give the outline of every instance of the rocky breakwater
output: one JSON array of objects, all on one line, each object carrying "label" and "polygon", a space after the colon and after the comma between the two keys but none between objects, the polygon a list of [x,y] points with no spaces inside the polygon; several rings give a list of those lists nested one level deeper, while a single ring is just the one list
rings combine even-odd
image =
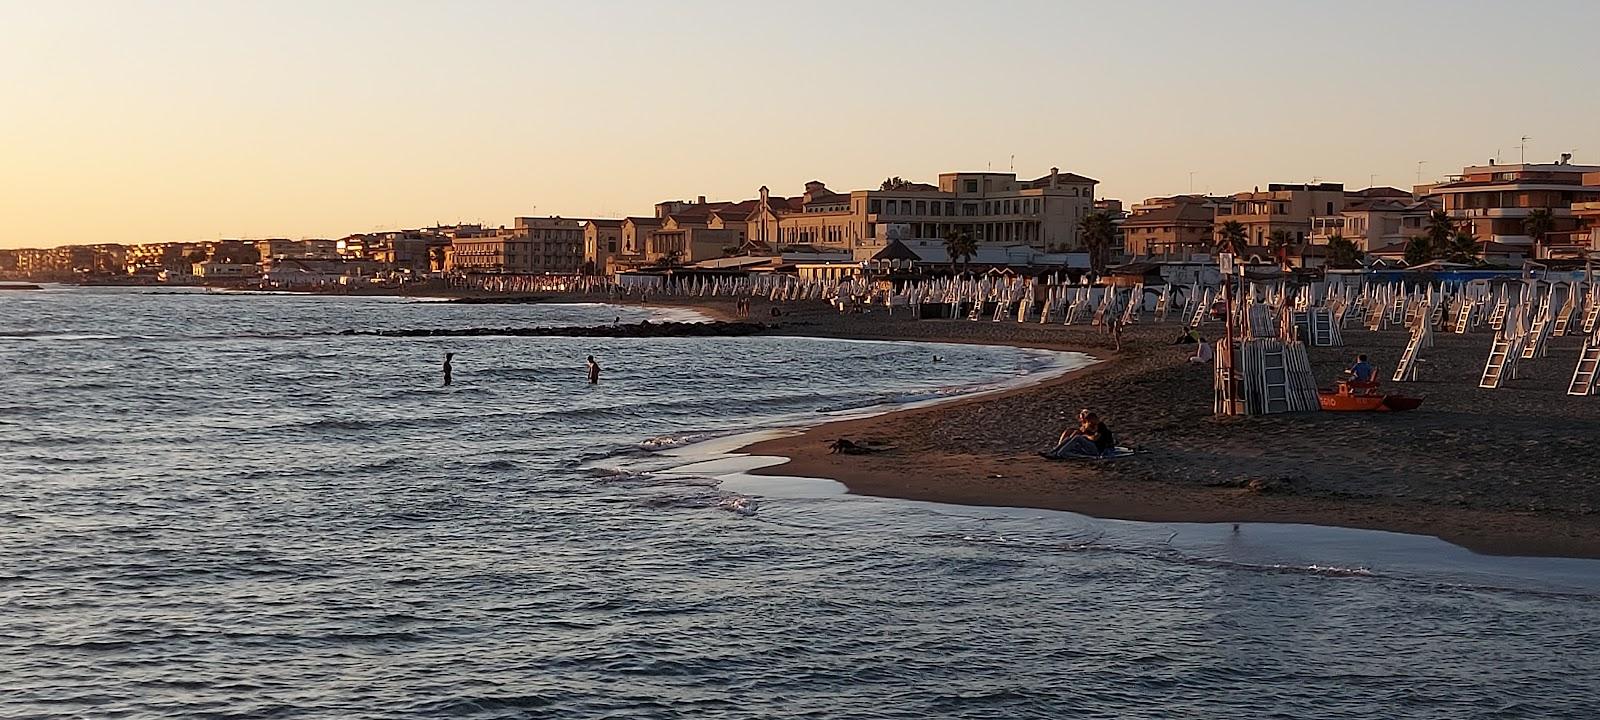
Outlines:
[{"label": "rocky breakwater", "polygon": [[770,329],[766,324],[746,322],[645,322],[589,326],[479,328],[426,328],[371,330],[345,330],[340,335],[369,335],[389,337],[517,336],[522,337],[631,337],[641,338],[664,337],[716,337],[747,336],[760,334]]}]

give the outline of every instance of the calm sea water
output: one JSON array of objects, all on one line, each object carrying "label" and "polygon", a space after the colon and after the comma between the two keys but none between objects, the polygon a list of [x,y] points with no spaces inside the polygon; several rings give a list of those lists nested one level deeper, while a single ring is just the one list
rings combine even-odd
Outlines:
[{"label": "calm sea water", "polygon": [[[602,306],[466,306],[377,298],[188,295],[59,288],[0,297],[0,718],[500,718],[1593,717],[1600,698],[1600,562],[1479,557],[1428,538],[1287,526],[1148,525],[1094,520],[1066,513],[944,506],[832,495],[826,485],[755,480],[702,464],[646,452],[735,431],[817,420],[822,413],[930,397],[1016,379],[1062,360],[1012,349],[768,338],[652,340],[533,338],[378,338],[329,335],[343,329],[600,323],[668,315]],[[583,384],[583,357],[593,353],[607,369],[598,388]],[[442,352],[456,351],[456,385],[439,387]]]}]

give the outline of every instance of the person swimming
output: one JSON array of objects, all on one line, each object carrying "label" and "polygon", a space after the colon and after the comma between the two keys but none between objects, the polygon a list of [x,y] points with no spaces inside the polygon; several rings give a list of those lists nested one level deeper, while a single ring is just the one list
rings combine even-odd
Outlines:
[{"label": "person swimming", "polygon": [[443,364],[443,386],[450,386],[452,382],[453,371],[452,364],[453,353],[447,352]]},{"label": "person swimming", "polygon": [[587,359],[587,364],[588,380],[589,384],[593,385],[597,384],[600,376],[601,368],[594,356],[590,355]]}]

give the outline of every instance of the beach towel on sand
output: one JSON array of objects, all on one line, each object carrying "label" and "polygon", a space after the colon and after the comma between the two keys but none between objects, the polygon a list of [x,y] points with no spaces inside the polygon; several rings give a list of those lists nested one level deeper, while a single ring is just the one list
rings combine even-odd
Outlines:
[{"label": "beach towel on sand", "polygon": [[1136,453],[1133,449],[1121,446],[1117,446],[1097,456],[1078,455],[1048,456],[1049,459],[1060,460],[1102,460],[1115,459],[1129,456]]}]

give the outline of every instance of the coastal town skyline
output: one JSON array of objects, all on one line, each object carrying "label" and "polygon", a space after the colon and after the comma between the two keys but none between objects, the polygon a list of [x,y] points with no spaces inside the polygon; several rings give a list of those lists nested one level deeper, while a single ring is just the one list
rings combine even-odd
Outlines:
[{"label": "coastal town skyline", "polygon": [[[864,9],[842,28],[827,17],[704,2],[672,10],[625,2],[596,7],[475,5],[450,13],[416,4],[262,7],[84,3],[0,10],[14,37],[0,49],[0,96],[9,108],[0,130],[21,140],[0,169],[0,207],[9,219],[2,248],[272,237],[307,238],[465,222],[495,226],[517,216],[626,217],[668,197],[748,199],[760,185],[792,197],[811,179],[844,191],[874,188],[887,175],[932,183],[940,172],[992,170],[1032,178],[1055,166],[1098,179],[1097,195],[1127,202],[1180,193],[1232,194],[1274,182],[1411,187],[1489,160],[1550,162],[1571,151],[1582,164],[1600,150],[1594,126],[1600,99],[1578,91],[1595,47],[1570,32],[1600,15],[1587,3],[1549,1],[1510,14],[1492,6],[1351,4],[1317,9],[1245,2],[1210,11],[1168,3],[1129,9],[1082,4],[1024,4],[957,14],[956,6],[883,4]],[[1473,52],[1514,37],[1539,37],[1538,54]],[[1413,28],[1416,43],[1382,43],[1385,28]],[[1484,102],[1487,87],[1515,88],[1519,102]],[[1401,122],[1392,108],[1428,108],[1427,122]],[[464,51],[416,53],[436,44]],[[559,27],[532,40],[519,32]]]}]

